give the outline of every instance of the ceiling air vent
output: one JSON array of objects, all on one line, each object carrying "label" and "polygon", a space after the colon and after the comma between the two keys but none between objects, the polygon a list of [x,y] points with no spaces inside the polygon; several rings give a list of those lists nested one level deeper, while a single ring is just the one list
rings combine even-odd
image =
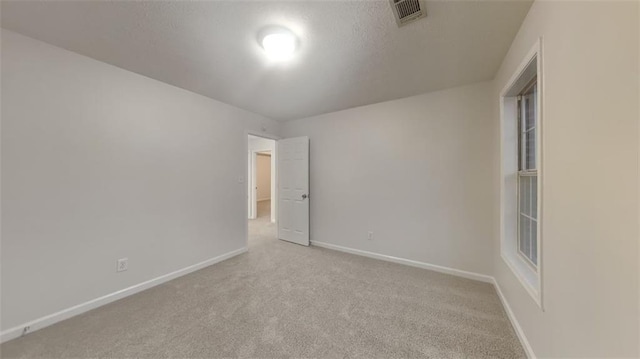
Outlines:
[{"label": "ceiling air vent", "polygon": [[391,5],[395,16],[396,21],[399,27],[407,24],[423,17],[426,16],[426,10],[424,9],[423,2],[418,0],[390,0]]}]

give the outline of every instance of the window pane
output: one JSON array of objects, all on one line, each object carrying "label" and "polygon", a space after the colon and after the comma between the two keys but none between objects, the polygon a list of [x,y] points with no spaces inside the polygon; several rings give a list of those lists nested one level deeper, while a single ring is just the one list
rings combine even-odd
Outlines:
[{"label": "window pane", "polygon": [[527,192],[527,188],[526,184],[527,178],[526,176],[520,176],[518,186],[519,184],[519,202],[518,209],[519,213],[523,213],[528,214],[527,211],[527,204],[528,196],[526,192]]},{"label": "window pane", "polygon": [[528,257],[529,250],[530,246],[529,247],[530,239],[530,228],[529,224],[530,220],[526,217],[520,214],[520,231],[519,245],[520,251]]},{"label": "window pane", "polygon": [[526,152],[526,156],[525,163],[526,161],[525,169],[536,169],[536,157],[535,159],[536,151],[536,142],[535,135],[536,129],[531,129],[526,134],[526,140],[525,145],[526,149],[525,154]]},{"label": "window pane", "polygon": [[535,219],[537,219],[537,176],[532,176],[530,177],[531,185],[531,196],[530,200],[531,204],[531,209],[530,216]]},{"label": "window pane", "polygon": [[519,140],[519,154],[518,152],[519,160],[519,170],[523,170],[527,168],[526,163],[526,132],[524,132],[520,135]]},{"label": "window pane", "polygon": [[533,263],[537,265],[537,222],[535,221],[531,221],[531,255],[529,258]]},{"label": "window pane", "polygon": [[523,97],[525,109],[525,127],[522,129],[525,131],[532,129],[535,125],[535,95],[536,94],[532,93],[524,96]]},{"label": "window pane", "polygon": [[519,145],[520,170],[531,170],[536,169],[536,134],[537,130],[536,107],[537,97],[535,80],[520,96],[519,99],[520,132]]}]

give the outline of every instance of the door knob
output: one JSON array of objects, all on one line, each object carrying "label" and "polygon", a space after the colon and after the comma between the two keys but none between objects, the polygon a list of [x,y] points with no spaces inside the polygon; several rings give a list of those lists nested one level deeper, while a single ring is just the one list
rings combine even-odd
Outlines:
[{"label": "door knob", "polygon": [[308,197],[307,194],[303,194],[302,197],[302,199],[306,199]]}]

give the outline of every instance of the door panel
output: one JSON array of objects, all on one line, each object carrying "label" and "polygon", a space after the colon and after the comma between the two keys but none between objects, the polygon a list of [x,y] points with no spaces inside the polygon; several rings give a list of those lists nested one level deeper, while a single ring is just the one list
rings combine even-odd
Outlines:
[{"label": "door panel", "polygon": [[278,141],[278,166],[279,186],[278,197],[279,201],[278,234],[280,239],[303,245],[309,246],[309,141],[308,137],[297,137]]}]

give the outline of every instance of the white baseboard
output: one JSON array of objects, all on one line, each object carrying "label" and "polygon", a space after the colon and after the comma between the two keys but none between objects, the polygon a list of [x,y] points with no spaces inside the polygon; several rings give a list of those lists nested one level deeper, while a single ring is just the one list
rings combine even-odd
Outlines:
[{"label": "white baseboard", "polygon": [[536,359],[536,356],[515,316],[494,277],[482,274],[417,261],[396,257],[381,254],[342,246],[324,242],[315,241],[311,240],[311,245],[339,251],[381,260],[402,264],[435,271],[443,273],[493,284],[507,315],[528,358],[532,359]]},{"label": "white baseboard", "polygon": [[466,271],[438,265],[396,257],[381,254],[367,251],[350,248],[329,243],[311,240],[311,244],[316,246],[344,252],[372,258],[406,265],[430,270],[453,275],[488,283],[494,283],[494,278],[490,276],[473,272]]},{"label": "white baseboard", "polygon": [[[124,289],[86,302],[17,326],[0,333],[0,342],[4,342],[21,336],[25,327],[30,327],[30,332],[40,329],[120,299],[134,294],[222,261],[243,253],[247,251],[247,246],[227,253],[153,279],[135,285]],[[317,241],[311,241],[312,245],[367,257],[416,267],[476,280],[493,284],[509,319],[529,359],[536,359],[535,354],[495,278],[490,276],[422,262],[365,251]]]},{"label": "white baseboard", "polygon": [[506,298],[502,292],[500,287],[494,277],[493,282],[494,286],[509,319],[523,347],[528,358],[531,359],[535,359],[537,358],[529,342],[526,337],[522,328],[517,320],[506,299]]},{"label": "white baseboard", "polygon": [[4,342],[22,336],[26,327],[29,327],[28,333],[35,331],[88,311],[115,301],[142,291],[190,273],[217,263],[248,251],[248,247],[244,247],[181,269],[126,288],[54,313],[3,331],[0,334],[0,342]]}]

